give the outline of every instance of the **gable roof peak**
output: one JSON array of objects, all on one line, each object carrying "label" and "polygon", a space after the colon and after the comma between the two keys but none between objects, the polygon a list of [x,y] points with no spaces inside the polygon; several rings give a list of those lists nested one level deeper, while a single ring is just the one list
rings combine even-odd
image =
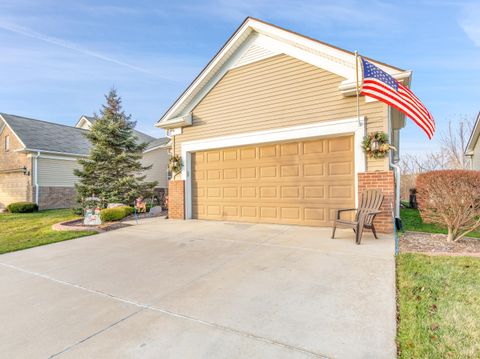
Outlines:
[{"label": "gable roof peak", "polygon": [[[190,125],[184,119],[198,103],[221,78],[230,69],[248,63],[247,61],[242,61],[242,57],[252,45],[264,49],[263,58],[281,53],[288,55],[341,76],[345,79],[339,89],[345,96],[350,96],[355,87],[355,54],[351,52],[264,21],[248,16],[217,53],[181,95],[165,113],[155,126],[167,128]],[[368,58],[367,59],[397,79],[404,79],[408,84],[411,72]]]}]

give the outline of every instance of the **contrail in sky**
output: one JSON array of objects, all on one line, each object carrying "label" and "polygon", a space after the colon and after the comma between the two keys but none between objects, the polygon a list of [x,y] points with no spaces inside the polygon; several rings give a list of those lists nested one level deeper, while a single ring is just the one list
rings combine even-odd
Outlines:
[{"label": "contrail in sky", "polygon": [[85,55],[93,57],[125,67],[135,71],[146,73],[151,75],[158,76],[151,72],[146,69],[133,65],[102,54],[82,47],[74,43],[40,33],[21,26],[15,25],[16,24],[1,22],[0,20],[0,28],[8,31],[26,36],[35,39],[59,46],[68,49],[78,52]]}]

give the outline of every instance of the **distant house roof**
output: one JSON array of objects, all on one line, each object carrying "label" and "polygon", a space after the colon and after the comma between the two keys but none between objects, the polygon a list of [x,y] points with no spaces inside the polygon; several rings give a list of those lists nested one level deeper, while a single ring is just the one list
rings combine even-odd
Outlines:
[{"label": "distant house roof", "polygon": [[480,133],[480,111],[478,114],[474,125],[468,142],[465,150],[465,154],[467,155],[471,155],[474,153],[475,147],[479,139]]},{"label": "distant house roof", "polygon": [[[79,120],[75,126],[76,127],[78,128],[89,129],[91,125],[92,124],[96,121],[95,117],[83,115]],[[136,130],[134,130],[134,133],[137,137],[141,143],[148,143],[147,149],[151,147],[150,144],[151,142],[156,140],[156,138],[149,135]],[[88,125],[84,124],[87,120],[90,124]]]},{"label": "distant house roof", "polygon": [[[77,155],[87,155],[91,146],[89,140],[85,137],[86,129],[34,119],[8,114],[0,113],[0,116],[16,135],[24,145],[24,150],[33,151],[39,151]],[[139,142],[148,142],[147,150],[159,146],[159,142],[163,141],[168,142],[168,138],[162,138],[158,139],[138,131],[133,131],[139,140]]]}]

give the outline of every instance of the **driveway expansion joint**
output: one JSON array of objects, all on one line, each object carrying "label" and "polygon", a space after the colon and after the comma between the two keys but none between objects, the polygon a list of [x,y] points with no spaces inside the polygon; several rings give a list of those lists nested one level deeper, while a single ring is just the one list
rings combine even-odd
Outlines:
[{"label": "driveway expansion joint", "polygon": [[76,346],[106,331],[146,309],[161,313],[166,315],[200,324],[219,330],[240,336],[300,353],[313,357],[323,359],[330,359],[324,354],[312,351],[283,342],[275,339],[271,339],[248,332],[225,326],[179,313],[174,312],[167,309],[159,308],[152,305],[141,303],[133,300],[122,298],[112,294],[97,290],[88,288],[83,286],[66,281],[57,279],[41,273],[28,270],[11,264],[0,262],[1,266],[22,272],[34,276],[49,280],[59,284],[71,287],[97,295],[105,297],[135,306],[140,309],[126,316],[104,328],[77,342],[57,353],[51,355],[49,358],[54,358],[70,350]]},{"label": "driveway expansion joint", "polygon": [[52,355],[48,358],[51,359],[57,357],[69,351],[75,347],[82,344],[83,343],[100,334],[107,331],[113,327],[126,320],[137,314],[142,311],[146,309],[145,308],[141,308],[136,311],[127,315],[105,327],[80,340],[75,343]]}]

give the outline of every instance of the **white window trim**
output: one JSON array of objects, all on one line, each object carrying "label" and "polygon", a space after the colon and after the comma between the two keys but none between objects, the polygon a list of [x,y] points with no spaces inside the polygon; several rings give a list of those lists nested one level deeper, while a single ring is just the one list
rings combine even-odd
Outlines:
[{"label": "white window trim", "polygon": [[355,200],[358,205],[358,173],[366,171],[366,157],[361,149],[361,145],[365,132],[365,119],[362,115],[360,118],[351,118],[339,120],[325,121],[311,124],[288,127],[264,131],[258,131],[205,139],[185,142],[181,144],[181,155],[183,160],[184,166],[182,170],[182,179],[185,180],[185,216],[188,220],[192,218],[191,173],[191,153],[198,151],[265,143],[335,135],[350,134],[354,135]]}]

